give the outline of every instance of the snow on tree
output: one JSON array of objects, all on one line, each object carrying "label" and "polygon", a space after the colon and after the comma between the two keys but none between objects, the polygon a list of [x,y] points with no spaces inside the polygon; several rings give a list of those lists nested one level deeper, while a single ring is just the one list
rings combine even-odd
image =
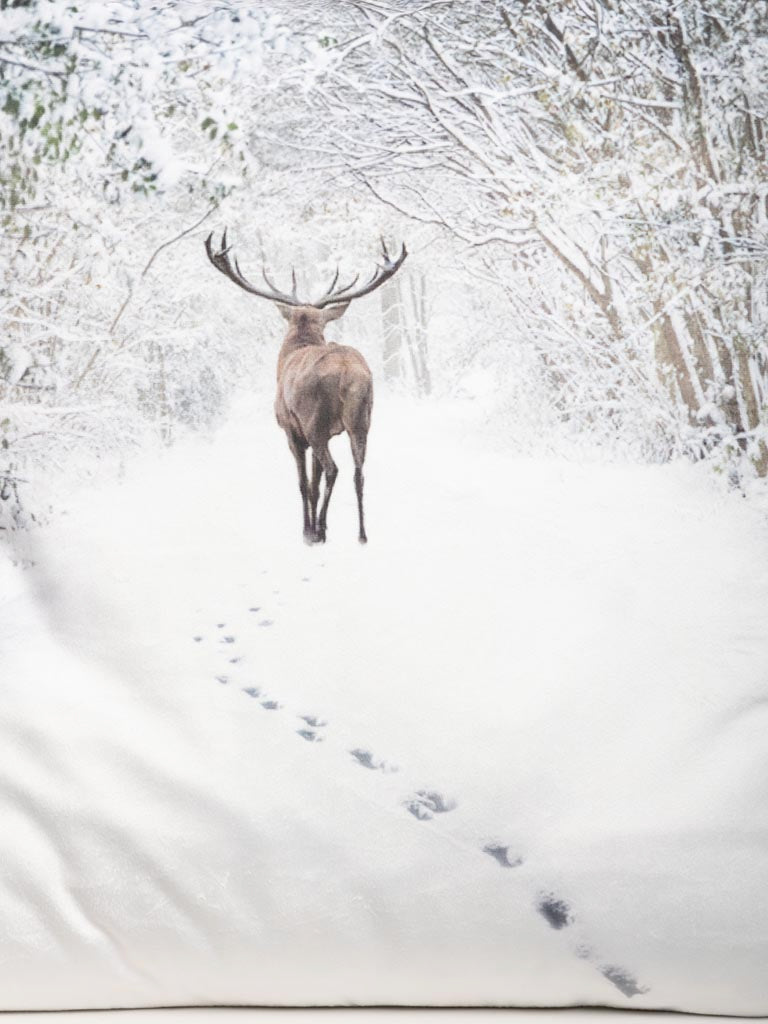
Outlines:
[{"label": "snow on tree", "polygon": [[[661,458],[678,450],[700,457],[713,452],[721,465],[747,461],[761,476],[768,472],[765,405],[768,364],[765,345],[766,255],[765,65],[768,12],[763,5],[740,2],[705,4],[686,9],[663,0],[648,0],[630,7],[610,0],[589,4],[557,3],[435,3],[416,8],[406,4],[358,3],[340,22],[312,96],[318,116],[306,124],[303,144],[326,156],[326,172],[361,186],[414,220],[441,228],[465,245],[466,256],[498,280],[522,335],[538,352],[558,408],[581,429],[632,434]],[[311,127],[319,119],[325,127],[320,139]]]}]

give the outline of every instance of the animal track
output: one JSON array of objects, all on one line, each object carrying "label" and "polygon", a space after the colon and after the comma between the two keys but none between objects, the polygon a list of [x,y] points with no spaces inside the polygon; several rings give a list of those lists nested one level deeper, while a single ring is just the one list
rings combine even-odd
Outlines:
[{"label": "animal track", "polygon": [[629,997],[648,992],[648,988],[639,985],[636,979],[624,969],[611,965],[599,966],[600,973],[624,994]]},{"label": "animal track", "polygon": [[505,845],[497,844],[487,844],[482,848],[483,852],[491,856],[504,868],[514,868],[523,864],[523,858],[518,856],[510,855],[510,847]]},{"label": "animal track", "polygon": [[377,770],[388,773],[392,773],[398,771],[398,767],[381,760],[376,760],[370,751],[360,748],[355,748],[349,751],[349,752],[354,759],[362,766],[371,770]]},{"label": "animal track", "polygon": [[324,738],[322,734],[318,731],[326,726],[327,722],[315,715],[309,714],[301,714],[296,717],[307,724],[308,728],[297,729],[297,734],[309,742],[322,742]]},{"label": "animal track", "polygon": [[297,729],[297,734],[309,742],[322,742],[323,738],[318,732],[312,729]]},{"label": "animal track", "polygon": [[569,905],[563,900],[550,893],[541,896],[537,904],[537,910],[554,929],[559,930],[573,923],[573,919]]},{"label": "animal track", "polygon": [[[609,982],[628,998],[648,992],[629,971],[614,964],[607,963],[585,943],[574,948],[575,955],[588,962]],[[418,790],[401,805],[419,821],[427,821],[457,808],[457,801],[438,791],[424,788]],[[536,910],[554,930],[563,930],[574,923],[574,915],[568,902],[551,891],[538,893],[535,905]],[[525,863],[510,845],[494,840],[479,847],[479,851],[491,857],[504,869],[513,869]],[[323,732],[328,722],[316,714],[297,714],[296,718],[303,724],[295,733],[308,743],[324,742]],[[374,756],[370,750],[356,746],[347,752],[360,766],[372,771],[391,773],[399,771],[397,766]],[[241,687],[242,692],[252,699],[258,699],[261,707],[268,711],[279,711],[284,707],[277,699],[265,699],[261,687],[253,685]],[[219,644],[232,646],[238,638],[233,634],[219,634]],[[233,656],[226,659],[229,664],[235,666],[244,660],[243,656],[230,651]],[[228,685],[231,677],[225,674],[213,676],[219,684]],[[273,620],[264,617],[257,624],[261,628],[273,626]],[[205,638],[201,633],[191,637],[195,643],[202,643]],[[252,606],[247,610],[252,613],[261,612],[261,606]],[[227,622],[220,622],[215,625],[218,630],[225,630]],[[304,577],[301,582],[309,582],[309,577]]]},{"label": "animal track", "polygon": [[[230,648],[237,642],[238,637],[233,633],[219,632],[218,637],[218,644],[223,646],[225,650],[220,651],[219,655],[230,655],[226,659],[228,665],[237,666],[247,660],[245,655],[237,653]],[[255,686],[241,686],[242,692],[252,699],[258,699],[262,709],[269,711],[279,711],[284,707],[277,699],[265,698],[261,687]],[[306,734],[303,738],[315,741],[321,740],[322,736],[316,733],[317,729],[327,724],[314,715],[299,716],[307,725],[307,729],[301,732]],[[233,677],[225,673],[214,675],[215,681],[222,685],[226,685],[233,681]],[[227,629],[227,621],[220,621],[215,623],[215,628],[221,632]],[[268,627],[273,625],[273,620],[265,618],[258,622],[259,627]],[[197,643],[201,643],[206,637],[202,634],[196,634],[191,638]],[[248,608],[248,612],[255,613],[262,611],[262,606],[254,605]]]},{"label": "animal track", "polygon": [[404,805],[409,812],[419,820],[431,820],[435,814],[445,813],[453,810],[457,806],[456,801],[444,798],[439,792],[427,790],[419,790],[414,796],[405,801]]},{"label": "animal track", "polygon": [[327,722],[314,715],[299,715],[298,717],[308,725],[313,728],[317,728],[326,726]]}]

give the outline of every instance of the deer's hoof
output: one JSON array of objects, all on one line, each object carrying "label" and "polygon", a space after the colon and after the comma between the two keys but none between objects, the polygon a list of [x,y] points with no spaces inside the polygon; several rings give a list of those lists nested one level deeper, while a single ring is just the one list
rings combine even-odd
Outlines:
[{"label": "deer's hoof", "polygon": [[368,540],[366,535],[365,534],[361,534],[358,539],[360,544],[363,545],[367,544]]},{"label": "deer's hoof", "polygon": [[316,534],[312,531],[305,531],[303,535],[304,543],[310,546],[317,543],[317,538]]}]

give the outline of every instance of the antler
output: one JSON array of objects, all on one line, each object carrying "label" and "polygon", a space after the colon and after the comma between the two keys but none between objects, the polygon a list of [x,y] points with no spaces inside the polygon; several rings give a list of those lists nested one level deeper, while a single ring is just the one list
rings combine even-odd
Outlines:
[{"label": "antler", "polygon": [[396,260],[391,260],[383,236],[381,242],[384,266],[376,265],[373,275],[364,285],[353,291],[351,290],[358,280],[359,274],[347,285],[341,288],[335,288],[339,275],[338,266],[330,286],[323,296],[313,305],[319,308],[338,303],[345,303],[368,294],[377,288],[394,275],[403,263],[408,253],[404,242],[400,253]]},{"label": "antler", "polygon": [[370,293],[394,275],[407,257],[407,251],[404,243],[397,259],[392,260],[388,252],[383,237],[381,238],[382,252],[384,259],[383,266],[376,265],[373,275],[365,284],[356,290],[352,290],[359,279],[359,273],[348,284],[338,288],[336,286],[339,276],[338,266],[329,287],[320,299],[313,303],[302,301],[297,297],[296,271],[292,269],[292,294],[289,295],[277,289],[268,276],[266,270],[262,268],[262,275],[270,291],[256,287],[247,281],[239,267],[237,259],[232,263],[229,255],[231,248],[227,244],[227,231],[223,231],[219,251],[213,252],[212,233],[205,239],[205,247],[208,258],[215,268],[244,290],[255,295],[290,306],[312,306],[318,309],[334,304],[345,303]]},{"label": "antler", "polygon": [[240,269],[236,258],[233,265],[229,255],[231,247],[227,246],[227,233],[224,229],[221,240],[219,251],[214,252],[212,245],[212,233],[205,239],[205,247],[208,258],[214,267],[245,291],[258,296],[292,306],[306,305],[297,298],[295,271],[292,271],[292,296],[278,290],[267,276],[266,270],[262,270],[262,275],[270,291],[256,287],[246,280]]}]

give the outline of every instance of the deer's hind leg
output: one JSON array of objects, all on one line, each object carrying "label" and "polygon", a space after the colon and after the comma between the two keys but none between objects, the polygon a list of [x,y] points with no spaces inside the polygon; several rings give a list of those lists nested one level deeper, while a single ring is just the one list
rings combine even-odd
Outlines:
[{"label": "deer's hind leg", "polygon": [[306,468],[306,453],[308,446],[304,440],[290,430],[286,432],[290,449],[296,461],[302,505],[303,525],[303,535],[306,543],[315,543],[315,533],[312,521],[310,503],[310,491]]},{"label": "deer's hind leg", "polygon": [[364,483],[363,467],[366,453],[367,437],[365,433],[353,433],[349,434],[353,459],[355,465],[354,480],[358,507],[359,523],[359,542],[363,544],[367,543],[367,535],[365,530],[364,519],[363,491]]},{"label": "deer's hind leg", "polygon": [[318,519],[315,528],[315,539],[320,542],[325,542],[326,538],[328,508],[335,481],[338,473],[338,469],[330,453],[327,440],[313,445],[313,459],[317,460],[325,476],[325,482],[323,498]]},{"label": "deer's hind leg", "polygon": [[310,514],[311,528],[314,534],[316,534],[318,525],[317,518],[317,510],[320,493],[320,487],[323,471],[322,463],[312,451],[312,474],[310,486]]}]

